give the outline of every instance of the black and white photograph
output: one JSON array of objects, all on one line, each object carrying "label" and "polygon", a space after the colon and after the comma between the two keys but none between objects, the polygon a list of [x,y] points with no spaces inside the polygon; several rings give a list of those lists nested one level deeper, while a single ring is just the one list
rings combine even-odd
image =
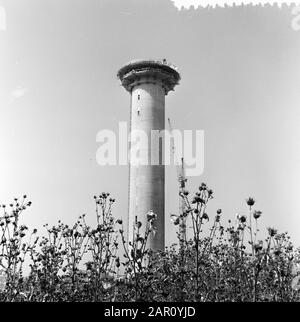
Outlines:
[{"label": "black and white photograph", "polygon": [[102,302],[99,318],[199,318],[198,302],[300,302],[300,1],[116,0],[0,0],[0,302]]}]

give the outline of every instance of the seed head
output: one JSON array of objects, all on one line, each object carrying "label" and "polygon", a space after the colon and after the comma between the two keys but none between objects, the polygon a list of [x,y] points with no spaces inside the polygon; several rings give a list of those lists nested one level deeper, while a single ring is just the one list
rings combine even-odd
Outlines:
[{"label": "seed head", "polygon": [[203,213],[202,218],[202,219],[209,220],[209,215],[208,217],[207,213]]},{"label": "seed head", "polygon": [[255,204],[255,200],[253,198],[249,197],[246,201],[248,206],[250,206],[250,207],[254,205]]},{"label": "seed head", "polygon": [[152,210],[148,212],[146,216],[147,216],[147,221],[151,221],[156,219],[157,217],[157,216]]},{"label": "seed head", "polygon": [[274,228],[269,227],[268,230],[269,235],[272,237],[273,237],[277,234],[277,230]]},{"label": "seed head", "polygon": [[260,217],[262,213],[261,211],[254,211],[253,215],[254,219],[258,220],[257,219],[259,218],[260,218]]}]

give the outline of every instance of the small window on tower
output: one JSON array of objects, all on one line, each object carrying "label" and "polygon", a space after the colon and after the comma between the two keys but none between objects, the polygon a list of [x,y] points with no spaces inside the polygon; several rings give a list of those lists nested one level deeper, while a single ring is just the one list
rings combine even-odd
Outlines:
[{"label": "small window on tower", "polygon": [[140,100],[140,95],[138,95],[138,100]]}]

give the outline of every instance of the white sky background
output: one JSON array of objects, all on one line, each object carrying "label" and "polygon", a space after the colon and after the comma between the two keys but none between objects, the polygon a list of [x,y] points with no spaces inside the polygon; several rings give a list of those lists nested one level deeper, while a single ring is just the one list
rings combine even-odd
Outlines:
[{"label": "white sky background", "polygon": [[[96,133],[102,129],[117,130],[119,121],[129,121],[129,94],[120,86],[116,76],[118,68],[128,61],[137,58],[165,58],[177,66],[182,74],[181,84],[166,99],[166,116],[171,118],[175,129],[200,129],[205,131],[205,169],[202,177],[189,179],[189,189],[192,193],[203,180],[215,191],[215,198],[209,208],[209,214],[214,215],[216,209],[223,208],[225,218],[234,217],[236,212],[246,213],[245,199],[252,195],[257,201],[257,208],[263,211],[262,226],[275,226],[281,231],[289,231],[296,243],[300,246],[299,164],[300,114],[300,32],[290,28],[293,17],[290,7],[243,7],[210,9],[202,8],[178,11],[170,0],[145,1],[141,0],[42,0],[10,0],[0,2],[6,12],[6,28],[0,32],[0,203],[8,203],[16,196],[28,195],[34,203],[24,219],[30,226],[39,228],[46,222],[53,224],[59,219],[71,223],[83,212],[93,217],[93,195],[107,190],[116,198],[115,217],[127,217],[128,170],[126,166],[100,167],[96,162]],[[175,167],[168,167],[166,189],[167,243],[174,242],[175,229],[171,231],[168,214],[177,211],[178,194]]]}]

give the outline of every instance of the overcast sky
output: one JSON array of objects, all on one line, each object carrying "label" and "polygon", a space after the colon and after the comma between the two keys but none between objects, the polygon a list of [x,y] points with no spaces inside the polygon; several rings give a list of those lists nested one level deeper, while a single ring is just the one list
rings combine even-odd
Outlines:
[{"label": "overcast sky", "polygon": [[[166,97],[166,116],[171,118],[175,129],[205,130],[205,162],[203,176],[189,178],[188,189],[193,192],[203,180],[215,191],[215,198],[209,207],[209,214],[214,215],[217,208],[222,208],[226,219],[233,217],[238,212],[247,214],[245,199],[252,195],[257,201],[256,208],[263,211],[262,227],[275,226],[281,231],[289,231],[294,241],[300,247],[300,205],[299,201],[300,181],[300,155],[299,151],[300,133],[300,33],[291,28],[292,15],[289,7],[245,7],[187,10],[178,11],[171,0],[146,1],[142,0],[1,0],[0,4],[6,11],[6,29],[0,31],[0,203],[8,203],[16,196],[28,195],[34,204],[23,219],[32,227],[40,228],[46,222],[53,224],[59,219],[71,223],[83,212],[93,218],[94,212],[93,195],[109,191],[116,198],[115,217],[127,217],[128,168],[124,166],[99,166],[96,161],[96,153],[99,145],[96,141],[96,134],[103,129],[117,130],[120,121],[129,121],[130,96],[120,85],[116,75],[119,68],[128,61],[137,58],[165,58],[178,67],[182,75],[181,84]],[[170,229],[169,213],[178,211],[178,194],[175,167],[169,166],[166,173],[166,205],[167,243],[174,242],[175,230]]]}]

